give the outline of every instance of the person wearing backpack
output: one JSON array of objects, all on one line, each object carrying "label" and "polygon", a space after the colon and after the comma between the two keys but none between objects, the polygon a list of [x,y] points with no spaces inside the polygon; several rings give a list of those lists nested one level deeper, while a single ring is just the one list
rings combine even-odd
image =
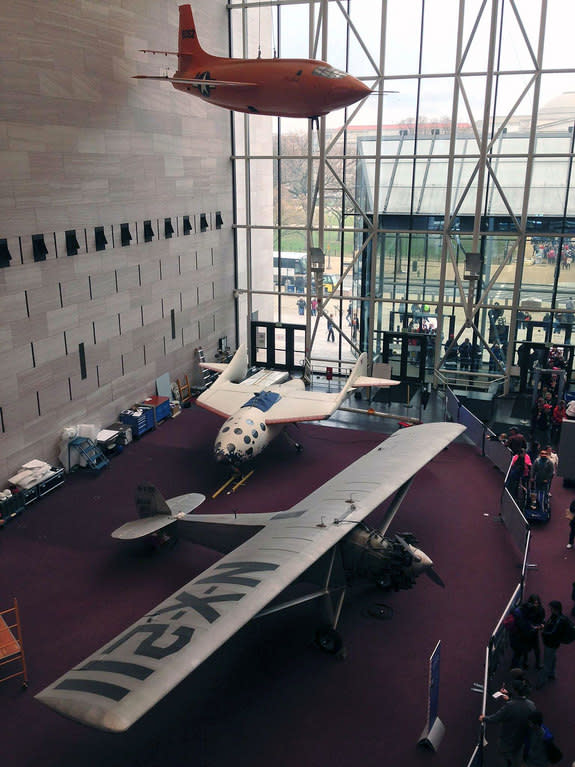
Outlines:
[{"label": "person wearing backpack", "polygon": [[551,614],[544,624],[541,636],[544,647],[543,658],[543,669],[537,687],[541,688],[546,681],[556,679],[556,660],[557,650],[571,632],[572,625],[567,617],[562,614],[562,603],[556,599],[549,602]]},{"label": "person wearing backpack", "polygon": [[535,704],[527,697],[528,691],[523,681],[517,680],[511,684],[510,697],[498,711],[490,715],[481,714],[478,719],[486,724],[493,723],[500,723],[500,728],[497,746],[498,753],[506,767],[519,767],[522,761],[524,745],[529,729],[528,718],[530,713],[536,709]]},{"label": "person wearing backpack", "polygon": [[525,767],[547,767],[560,761],[563,755],[561,751],[554,742],[553,733],[543,724],[543,717],[541,711],[535,710],[528,715],[528,731],[525,745],[524,758],[524,763]]}]

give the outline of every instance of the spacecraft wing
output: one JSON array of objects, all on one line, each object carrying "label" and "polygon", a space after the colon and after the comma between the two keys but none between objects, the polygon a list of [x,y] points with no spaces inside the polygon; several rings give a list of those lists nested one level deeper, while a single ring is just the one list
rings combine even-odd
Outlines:
[{"label": "spacecraft wing", "polygon": [[340,393],[332,393],[303,390],[285,393],[265,414],[265,424],[293,423],[325,419],[330,417],[339,406],[341,401]]},{"label": "spacecraft wing", "polygon": [[[293,423],[316,420],[322,420],[328,418],[339,408],[345,397],[352,389],[371,386],[378,387],[385,387],[398,384],[400,382],[386,379],[374,378],[367,376],[356,376],[352,373],[344,389],[340,392],[335,393],[304,390],[293,390],[281,386],[276,389],[281,393],[284,389],[280,400],[273,405],[265,415],[265,421],[268,425],[280,423]],[[277,387],[271,387],[274,391]]]},{"label": "spacecraft wing", "polygon": [[220,381],[218,378],[215,383],[205,391],[196,399],[196,403],[201,407],[224,417],[229,417],[238,411],[251,397],[253,393],[250,389],[239,384],[229,381]]}]

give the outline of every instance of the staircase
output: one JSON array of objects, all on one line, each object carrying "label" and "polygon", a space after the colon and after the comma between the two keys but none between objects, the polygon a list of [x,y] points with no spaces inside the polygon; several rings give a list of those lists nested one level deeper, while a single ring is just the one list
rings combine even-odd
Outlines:
[{"label": "staircase", "polygon": [[[200,367],[201,374],[202,378],[202,382],[200,386],[200,391],[204,391],[206,389],[215,381],[218,376],[218,373],[212,370]],[[196,348],[196,356],[198,365],[206,362],[204,352],[202,347]]]},{"label": "staircase", "polygon": [[75,448],[86,461],[87,467],[95,471],[99,471],[109,465],[109,459],[105,457],[100,449],[91,439],[83,437],[77,437],[68,442],[68,451],[71,447]]}]

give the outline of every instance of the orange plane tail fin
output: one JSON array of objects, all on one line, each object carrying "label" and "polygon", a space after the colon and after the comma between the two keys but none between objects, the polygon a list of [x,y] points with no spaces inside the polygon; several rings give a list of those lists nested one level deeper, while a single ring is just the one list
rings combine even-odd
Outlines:
[{"label": "orange plane tail fin", "polygon": [[209,58],[209,55],[202,49],[197,36],[196,28],[190,4],[179,5],[179,26],[178,53],[181,67],[181,56],[193,57],[194,63],[199,62],[205,58]]}]

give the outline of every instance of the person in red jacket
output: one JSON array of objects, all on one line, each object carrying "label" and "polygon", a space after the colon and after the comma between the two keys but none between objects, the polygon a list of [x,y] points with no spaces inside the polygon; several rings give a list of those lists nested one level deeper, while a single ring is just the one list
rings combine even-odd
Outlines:
[{"label": "person in red jacket", "polygon": [[562,399],[558,404],[556,404],[552,411],[551,436],[551,441],[554,447],[558,446],[560,438],[561,428],[563,420],[566,416],[566,401]]}]

